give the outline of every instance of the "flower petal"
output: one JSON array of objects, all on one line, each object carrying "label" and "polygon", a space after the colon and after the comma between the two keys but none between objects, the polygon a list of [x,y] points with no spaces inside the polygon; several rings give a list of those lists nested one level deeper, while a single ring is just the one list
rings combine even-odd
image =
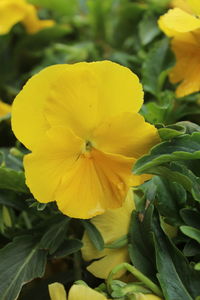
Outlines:
[{"label": "flower petal", "polygon": [[111,118],[99,126],[95,131],[93,136],[95,147],[101,150],[106,152],[119,154],[130,157],[138,158],[148,152],[152,146],[156,144],[160,141],[157,130],[152,124],[146,123],[143,117],[137,113],[129,113],[127,112]]},{"label": "flower petal", "polygon": [[1,0],[0,3],[0,34],[7,34],[15,24],[22,20],[26,12],[26,5],[25,1],[21,0],[11,0],[9,1],[5,0]]},{"label": "flower petal", "polygon": [[[130,189],[127,196],[125,201],[122,207],[114,210],[108,210],[103,214],[99,216],[92,218],[91,222],[96,226],[102,235],[104,240],[105,244],[111,243],[127,234],[129,227],[131,214],[134,208],[133,193],[131,189]],[[82,251],[83,258],[87,261],[99,258],[102,258],[97,261],[89,265],[88,269],[91,273],[97,277],[102,278],[107,278],[107,276],[114,266],[120,263],[129,261],[127,250],[126,248],[114,249],[104,249],[103,251],[99,251],[94,247],[87,234],[85,233],[82,240],[84,245],[81,251]],[[117,274],[117,277],[121,277],[124,272]]]},{"label": "flower petal", "polygon": [[68,300],[106,300],[106,297],[103,295],[94,290],[87,286],[81,285],[73,285],[69,291]]},{"label": "flower petal", "polygon": [[72,65],[52,84],[50,93],[45,110],[45,115],[49,122],[52,126],[59,125],[68,126],[77,134],[83,138],[89,138],[95,128],[105,120],[126,111],[132,112],[136,112],[141,108],[143,96],[142,88],[136,75],[132,73],[129,69],[112,62],[106,61],[100,61],[102,62],[88,63],[80,63]]},{"label": "flower petal", "polygon": [[50,297],[51,300],[67,300],[67,297],[66,292],[63,285],[59,283],[55,282],[56,283],[51,284],[48,286]]},{"label": "flower petal", "polygon": [[187,2],[188,4],[192,9],[195,14],[200,15],[200,1],[198,0],[186,0],[186,4]]},{"label": "flower petal", "polygon": [[51,201],[55,201],[55,196],[56,190],[59,186],[62,177],[73,165],[78,158],[83,141],[80,138],[76,137],[66,128],[58,127],[60,128],[53,128],[48,131],[42,142],[33,153],[26,155],[24,161],[25,170],[26,182],[34,196],[39,202],[46,203]]},{"label": "flower petal", "polygon": [[[191,14],[192,14],[192,10],[188,3],[186,1],[188,0],[173,0],[170,2],[170,6],[172,7],[176,7],[181,9]],[[196,0],[198,1],[200,0]]]},{"label": "flower petal", "polygon": [[192,15],[178,8],[174,8],[174,9],[169,10],[166,14],[160,17],[158,22],[159,26],[163,32],[167,35],[171,37],[176,36],[182,33],[185,33],[193,31],[200,29],[200,19],[199,19]]},{"label": "flower petal", "polygon": [[26,9],[26,14],[22,21],[26,29],[29,34],[33,34],[44,28],[53,26],[55,22],[52,20],[40,20],[37,15],[37,10],[33,5],[29,4],[27,4]]},{"label": "flower petal", "polygon": [[14,132],[17,137],[27,148],[31,150],[37,145],[39,141],[43,139],[43,136],[49,127],[47,122],[44,116],[43,109],[45,102],[51,86],[52,81],[53,81],[65,70],[67,65],[55,65],[47,68],[40,72],[29,80],[24,87],[22,91],[18,94],[13,103],[12,112],[12,128]]},{"label": "flower petal", "polygon": [[200,76],[199,72],[200,66],[200,47],[199,43],[200,39],[200,33],[195,32],[193,35],[189,34],[185,35],[180,38],[177,37],[173,39],[172,44],[172,48],[176,56],[176,63],[175,67],[171,70],[170,75],[170,81],[173,83],[181,82],[176,91],[176,96],[181,97],[196,92],[200,90]]},{"label": "flower petal", "polygon": [[[123,247],[123,248],[112,250],[108,250],[106,251],[106,255],[102,258],[98,260],[91,263],[87,268],[87,270],[95,276],[95,277],[105,279],[107,278],[111,270],[116,266],[122,263],[130,261],[128,253],[127,247]],[[127,271],[123,270],[119,272],[118,272],[114,278],[120,278]]]},{"label": "flower petal", "polygon": [[72,217],[87,219],[102,213],[107,209],[109,209],[121,207],[123,202],[124,202],[129,189],[132,177],[131,170],[134,160],[134,159],[112,154],[107,154],[97,150],[93,149],[88,156],[83,154],[78,159],[72,169],[67,172],[62,179],[59,189],[56,194],[56,199],[58,207],[63,213]]}]

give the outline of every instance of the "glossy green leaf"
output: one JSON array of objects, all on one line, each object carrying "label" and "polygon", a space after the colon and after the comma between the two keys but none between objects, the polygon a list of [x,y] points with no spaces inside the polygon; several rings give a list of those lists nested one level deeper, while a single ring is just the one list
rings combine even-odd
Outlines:
[{"label": "glossy green leaf", "polygon": [[0,167],[0,189],[6,189],[11,190],[16,192],[25,193],[29,193],[29,191],[25,183],[25,179],[24,172],[22,171],[18,171],[4,167]]},{"label": "glossy green leaf", "polygon": [[59,247],[62,244],[66,237],[66,233],[67,231],[68,225],[70,218],[66,216],[59,216],[54,219],[53,220],[52,224],[50,224],[50,227],[43,236],[40,243],[40,247],[43,249],[48,249],[50,254],[54,253]]},{"label": "glossy green leaf", "polygon": [[198,159],[200,158],[200,133],[195,132],[191,135],[184,135],[170,141],[164,142],[152,148],[150,154],[144,156],[135,163],[134,169],[135,174],[147,173],[150,168],[172,161]]},{"label": "glossy green leaf", "polygon": [[102,251],[104,247],[104,241],[102,236],[98,229],[89,221],[85,220],[83,220],[81,221],[92,243],[93,243],[97,250]]},{"label": "glossy green leaf", "polygon": [[199,243],[200,243],[200,230],[189,226],[181,226],[180,229],[185,235],[195,240]]},{"label": "glossy green leaf", "polygon": [[185,258],[175,245],[165,236],[160,227],[156,217],[154,220],[154,239],[156,254],[156,260],[158,272],[157,276],[159,281],[166,300],[175,300],[179,299],[186,300],[191,300],[200,294],[200,285],[199,287],[200,274],[191,267]]},{"label": "glossy green leaf", "polygon": [[46,264],[46,251],[39,249],[38,245],[31,236],[23,236],[15,238],[15,240],[0,250],[0,300],[16,300],[23,285],[28,282],[35,278],[42,277],[44,273]]},{"label": "glossy green leaf", "polygon": [[152,244],[151,230],[152,222],[153,206],[149,206],[144,216],[139,214],[134,210],[132,214],[129,235],[130,238],[128,247],[131,260],[134,266],[147,276],[154,280],[155,280],[155,276],[156,272],[155,268],[154,251]]}]

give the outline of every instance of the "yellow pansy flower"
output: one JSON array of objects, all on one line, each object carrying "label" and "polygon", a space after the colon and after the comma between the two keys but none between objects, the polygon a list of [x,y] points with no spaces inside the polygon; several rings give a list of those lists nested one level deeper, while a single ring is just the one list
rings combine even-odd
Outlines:
[{"label": "yellow pansy flower", "polygon": [[28,33],[33,34],[46,27],[52,26],[55,22],[51,20],[40,20],[37,15],[37,11],[35,7],[24,0],[0,0],[0,34],[6,34],[10,31],[13,26],[19,22],[23,23]]},{"label": "yellow pansy flower", "polygon": [[[122,207],[114,210],[109,210],[100,216],[94,217],[91,221],[97,228],[100,232],[104,240],[105,244],[110,244],[124,236],[128,234],[129,226],[130,222],[131,214],[134,208],[133,192],[134,191],[130,190],[126,199]],[[88,236],[86,232],[85,234],[84,232],[82,253],[84,260],[88,261],[98,259],[90,264],[86,269],[91,272],[95,277],[106,279],[113,268],[121,263],[130,261],[128,253],[127,245],[121,248],[117,249],[112,249],[106,248],[102,251],[98,251],[93,245]],[[120,277],[126,272],[123,270],[118,272],[116,278]]]},{"label": "yellow pansy flower", "polygon": [[88,63],[79,63],[72,65],[55,65],[45,69],[30,79],[14,101],[12,113],[12,128],[17,137],[32,153],[25,156],[24,162],[26,182],[37,201],[44,203],[56,201],[59,209],[65,214],[72,217],[86,219],[103,213],[108,209],[121,207],[127,195],[130,186],[142,183],[144,179],[140,176],[134,176],[131,171],[133,165],[139,157],[148,152],[150,148],[159,141],[157,130],[151,125],[145,122],[142,116],[138,113],[143,101],[143,91],[138,79],[129,69],[109,61]]},{"label": "yellow pansy flower", "polygon": [[11,113],[11,105],[7,104],[0,100],[0,118],[5,116],[10,113]]},{"label": "yellow pansy flower", "polygon": [[[103,295],[94,290],[87,286],[83,285],[76,285],[76,284],[72,286],[69,292],[68,299],[69,300],[107,300],[107,298]],[[54,283],[49,285],[49,289],[50,299],[53,300],[67,300],[67,296],[63,285],[59,283]]]},{"label": "yellow pansy flower", "polygon": [[179,4],[181,8],[177,7],[168,11],[165,15],[161,16],[158,22],[159,26],[165,33],[167,35],[173,39],[171,43],[173,52],[175,53],[176,59],[176,65],[171,71],[169,76],[172,83],[180,83],[177,88],[176,93],[178,97],[182,97],[191,93],[200,91],[200,76],[199,72],[200,64],[200,19],[196,16],[200,14],[200,1],[190,0],[186,1],[181,4],[186,4],[186,7]]}]

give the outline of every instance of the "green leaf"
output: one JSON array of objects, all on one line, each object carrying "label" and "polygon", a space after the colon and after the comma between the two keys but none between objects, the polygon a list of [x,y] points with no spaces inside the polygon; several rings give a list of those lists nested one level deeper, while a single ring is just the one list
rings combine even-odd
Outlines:
[{"label": "green leaf", "polygon": [[180,212],[180,214],[186,225],[188,225],[198,229],[200,229],[200,214],[196,209],[190,208],[183,208]]},{"label": "green leaf", "polygon": [[0,204],[6,205],[6,206],[14,208],[18,210],[24,210],[24,209],[28,208],[27,204],[24,198],[25,197],[19,196],[16,192],[5,190],[0,190]]},{"label": "green leaf", "polygon": [[139,23],[139,35],[142,45],[144,45],[144,46],[150,43],[160,32],[160,31],[157,24],[157,18],[151,14],[152,13],[147,12]]},{"label": "green leaf", "polygon": [[159,83],[162,73],[166,68],[166,58],[167,58],[169,42],[167,38],[166,38],[154,44],[154,45],[153,49],[149,52],[147,57],[143,65],[143,81],[144,89],[152,94],[158,97],[158,93],[161,91],[161,87]]},{"label": "green leaf", "polygon": [[85,220],[81,220],[81,222],[83,225],[92,243],[93,243],[97,250],[102,251],[104,248],[104,241],[102,236],[98,229],[89,221]]},{"label": "green leaf", "polygon": [[25,193],[29,193],[28,187],[27,187],[25,183],[25,179],[24,172],[20,171],[18,171],[4,167],[0,167],[0,189],[6,189],[11,190],[17,192]]},{"label": "green leaf", "polygon": [[155,176],[152,180],[156,187],[157,187],[156,196],[156,205],[161,216],[164,216],[166,221],[171,224],[176,226],[178,225],[182,225],[183,223],[179,213],[180,209],[184,207],[186,205],[186,201],[187,197],[185,189],[179,184],[163,178]]},{"label": "green leaf", "polygon": [[46,264],[46,251],[39,249],[38,245],[31,236],[23,236],[13,239],[15,240],[7,245],[7,246],[0,250],[0,300],[16,300],[18,296],[23,285],[28,282],[35,278],[42,277],[44,273]]},{"label": "green leaf", "polygon": [[181,226],[180,225],[180,229],[182,232],[183,233],[187,236],[195,240],[199,243],[200,243],[200,230],[197,229],[189,226],[183,226],[185,225]]},{"label": "green leaf", "polygon": [[[155,281],[156,277],[155,276],[156,273],[154,255],[154,251],[152,243],[151,229],[152,223],[153,206],[151,204],[146,211],[144,216],[140,215],[134,210],[132,214],[130,227],[129,234],[130,239],[128,248],[130,257],[132,262],[134,266],[151,279]],[[144,217],[143,221],[140,220],[139,216],[143,218]]]},{"label": "green leaf", "polygon": [[156,254],[156,260],[158,272],[157,276],[159,281],[166,300],[175,300],[179,299],[184,300],[191,300],[200,294],[200,285],[199,287],[200,274],[191,267],[185,258],[179,250],[172,243],[164,234],[161,229],[157,217],[154,220],[154,225],[153,229],[154,233],[154,239]]},{"label": "green leaf", "polygon": [[48,249],[50,254],[54,253],[59,247],[63,242],[66,237],[66,233],[67,231],[68,225],[70,218],[66,216],[58,216],[54,219],[52,220],[54,221],[53,223],[47,231],[42,238],[40,243],[40,247],[43,249]]},{"label": "green leaf", "polygon": [[64,241],[53,255],[53,257],[57,259],[58,258],[62,258],[74,253],[78,251],[82,248],[83,244],[80,240],[76,239],[68,239]]},{"label": "green leaf", "polygon": [[167,140],[172,139],[179,136],[184,134],[185,132],[185,128],[183,126],[179,125],[178,125],[174,124],[176,125],[171,125],[158,129],[158,133],[159,133],[161,139],[163,140]]},{"label": "green leaf", "polygon": [[76,0],[40,0],[28,0],[31,4],[38,5],[36,6],[42,7],[53,10],[54,12],[54,10],[58,12],[63,15],[70,14],[73,12],[76,4]]},{"label": "green leaf", "polygon": [[177,137],[177,138],[167,142],[164,142],[152,148],[150,154],[144,156],[135,163],[134,169],[134,173],[139,174],[146,173],[151,168],[162,164],[167,162],[174,161],[182,160],[199,159],[200,157],[200,132],[195,132],[191,135],[185,135]]}]

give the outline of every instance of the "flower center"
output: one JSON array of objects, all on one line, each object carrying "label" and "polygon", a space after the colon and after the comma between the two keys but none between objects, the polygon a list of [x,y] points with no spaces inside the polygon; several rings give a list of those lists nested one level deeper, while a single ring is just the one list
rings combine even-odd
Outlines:
[{"label": "flower center", "polygon": [[87,151],[91,151],[93,146],[92,147],[92,143],[90,141],[86,141],[85,144],[85,150]]}]

